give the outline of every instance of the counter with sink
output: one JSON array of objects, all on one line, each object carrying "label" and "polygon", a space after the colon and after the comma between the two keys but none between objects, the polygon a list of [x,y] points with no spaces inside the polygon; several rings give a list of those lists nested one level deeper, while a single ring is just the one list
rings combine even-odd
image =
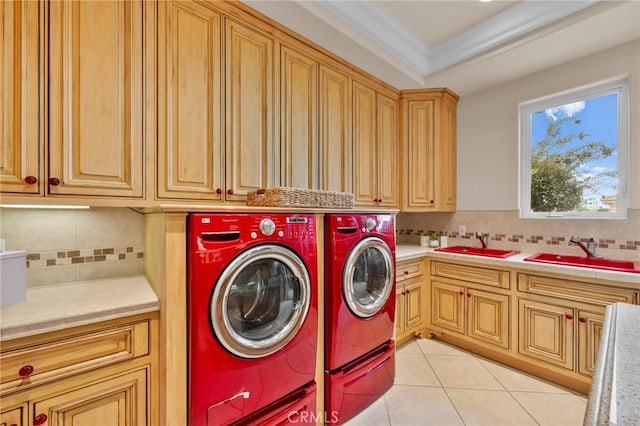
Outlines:
[{"label": "counter with sink", "polygon": [[[575,278],[594,279],[613,281],[627,287],[636,289],[640,288],[640,273],[622,272],[618,269],[597,269],[592,267],[574,266],[568,263],[548,262],[537,262],[525,259],[533,257],[537,253],[515,253],[504,258],[484,256],[477,250],[483,250],[478,248],[467,253],[462,253],[456,250],[448,251],[408,244],[399,244],[396,248],[396,260],[402,260],[427,256],[434,258],[447,259],[461,261],[472,261],[476,263],[501,267],[511,267],[529,271],[568,274]],[[562,256],[563,261],[573,256]],[[636,268],[640,268],[637,262],[632,262]]]},{"label": "counter with sink", "polygon": [[481,248],[471,249],[460,246],[445,250],[409,245],[397,245],[396,250],[396,261],[425,258],[428,265],[427,278],[422,292],[425,324],[422,334],[436,338],[566,387],[585,394],[589,391],[597,357],[600,331],[607,306],[619,302],[635,305],[640,304],[640,274],[612,269],[607,270],[573,265],[580,260],[564,256],[552,263],[530,261],[534,253],[510,253],[506,250],[491,252]]}]

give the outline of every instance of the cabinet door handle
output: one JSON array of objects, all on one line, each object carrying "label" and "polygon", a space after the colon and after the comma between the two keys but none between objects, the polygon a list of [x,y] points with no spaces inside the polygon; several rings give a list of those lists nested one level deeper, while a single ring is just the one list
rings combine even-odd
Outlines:
[{"label": "cabinet door handle", "polygon": [[33,185],[37,183],[38,181],[38,179],[34,176],[26,176],[24,180],[25,183],[29,185]]},{"label": "cabinet door handle", "polygon": [[222,194],[222,190],[221,188],[217,188],[215,192],[219,195]]},{"label": "cabinet door handle", "polygon": [[20,377],[26,377],[32,374],[34,370],[34,367],[30,365],[26,365],[22,367],[21,367],[18,373]]},{"label": "cabinet door handle", "polygon": [[579,317],[579,322],[584,323],[588,322],[587,321],[587,319],[582,317]]},{"label": "cabinet door handle", "polygon": [[460,296],[464,295],[464,292],[463,291],[459,291],[459,295],[462,295]]},{"label": "cabinet door handle", "polygon": [[429,202],[430,204],[434,204],[434,200],[432,198]]},{"label": "cabinet door handle", "polygon": [[49,181],[49,185],[56,186],[60,185],[61,182],[60,179],[59,179],[55,177],[51,177],[53,178],[49,178],[48,183]]},{"label": "cabinet door handle", "polygon": [[228,195],[233,195],[234,192],[233,189],[228,189],[227,192]]},{"label": "cabinet door handle", "polygon": [[467,294],[468,299],[469,298],[473,297],[472,296],[472,295],[469,291]]},{"label": "cabinet door handle", "polygon": [[573,315],[569,314],[567,314],[565,315],[567,320],[573,320],[574,316],[573,318]]},{"label": "cabinet door handle", "polygon": [[407,275],[410,273],[407,271],[402,272],[405,274],[403,275]]},{"label": "cabinet door handle", "polygon": [[34,426],[36,426],[44,424],[47,420],[47,415],[45,414],[40,414],[36,416],[33,421]]}]

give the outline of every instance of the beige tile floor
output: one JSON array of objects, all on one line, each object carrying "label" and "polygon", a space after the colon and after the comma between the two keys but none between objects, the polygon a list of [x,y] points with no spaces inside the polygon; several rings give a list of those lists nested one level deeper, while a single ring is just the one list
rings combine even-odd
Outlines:
[{"label": "beige tile floor", "polygon": [[471,425],[494,426],[555,425],[559,426],[582,425],[587,396],[574,393],[566,389],[433,339],[417,339],[396,350],[396,379],[392,388],[361,413],[347,422],[347,426],[368,426]]}]

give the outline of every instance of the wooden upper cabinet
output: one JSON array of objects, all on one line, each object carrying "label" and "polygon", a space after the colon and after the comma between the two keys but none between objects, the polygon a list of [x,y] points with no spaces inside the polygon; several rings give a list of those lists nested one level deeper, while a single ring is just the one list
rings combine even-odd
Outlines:
[{"label": "wooden upper cabinet", "polygon": [[377,162],[375,124],[376,108],[375,91],[359,83],[353,81],[353,133],[354,155],[354,192],[355,202],[360,205],[374,205],[377,198]]},{"label": "wooden upper cabinet", "polygon": [[225,48],[226,110],[226,142],[225,175],[226,199],[233,201],[245,201],[247,193],[261,188],[273,186],[278,183],[276,172],[280,170],[277,161],[279,154],[278,146],[274,140],[274,97],[273,70],[274,42],[272,38],[230,19],[226,19],[225,28],[226,43]]},{"label": "wooden upper cabinet", "polygon": [[405,193],[404,208],[424,207],[433,209],[435,201],[435,133],[434,118],[435,102],[431,100],[412,100],[405,103],[405,111],[407,119],[406,128],[406,142],[405,146],[407,166],[405,168],[408,178],[405,182]]},{"label": "wooden upper cabinet", "polygon": [[319,138],[319,148],[320,152],[319,161],[320,185],[318,189],[342,192],[353,192],[353,146],[351,132],[351,101],[350,80],[348,76],[324,65],[319,66],[319,122],[318,126]]},{"label": "wooden upper cabinet", "polygon": [[121,0],[105,2],[76,2],[54,1],[49,4],[49,178],[48,192],[52,194],[143,197],[143,28],[143,2]]},{"label": "wooden upper cabinet", "polygon": [[402,95],[403,135],[403,184],[402,211],[456,211],[456,111],[458,97],[447,89],[405,91]]},{"label": "wooden upper cabinet", "polygon": [[440,117],[440,133],[439,142],[436,146],[436,155],[440,160],[441,168],[435,167],[438,172],[440,196],[438,201],[442,204],[439,205],[440,210],[449,211],[455,211],[457,206],[457,106],[458,98],[450,93],[445,92],[442,101],[442,111]]},{"label": "wooden upper cabinet", "polygon": [[222,135],[222,59],[221,55],[222,45],[221,14],[192,2],[159,2],[158,7],[158,79],[158,106],[157,196],[161,198],[183,198],[203,200],[223,200],[223,177],[224,173]]},{"label": "wooden upper cabinet", "polygon": [[285,46],[281,46],[280,55],[280,109],[281,153],[281,182],[283,186],[301,188],[317,189],[319,185],[317,124],[318,86],[318,62],[303,54]]},{"label": "wooden upper cabinet", "polygon": [[391,207],[398,207],[398,172],[397,161],[398,153],[397,149],[398,143],[398,114],[397,101],[379,94],[377,96],[377,167],[378,177],[377,182],[378,206]]},{"label": "wooden upper cabinet", "polygon": [[40,121],[39,111],[40,99],[39,84],[41,73],[39,58],[42,33],[40,30],[39,17],[42,12],[42,2],[26,1],[0,1],[0,191],[6,193],[29,194],[41,194],[44,187],[40,184],[43,175],[42,150],[44,144],[41,134],[42,128],[36,124]]},{"label": "wooden upper cabinet", "polygon": [[354,179],[354,193],[356,205],[365,206],[382,206],[397,207],[397,169],[396,164],[397,107],[395,101],[380,94],[368,87],[353,81],[353,109]]}]

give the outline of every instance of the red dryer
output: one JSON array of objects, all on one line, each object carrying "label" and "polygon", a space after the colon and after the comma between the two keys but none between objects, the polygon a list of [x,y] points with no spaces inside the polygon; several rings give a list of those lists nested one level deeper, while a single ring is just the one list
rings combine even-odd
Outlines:
[{"label": "red dryer", "polygon": [[325,216],[325,414],[327,422],[334,424],[342,423],[362,410],[392,386],[395,372],[395,346],[393,341],[395,312],[395,235],[394,216],[389,214],[330,214]]},{"label": "red dryer", "polygon": [[240,425],[296,423],[303,424],[316,419],[316,394],[315,375],[318,325],[317,320],[317,254],[316,219],[314,215],[278,214],[190,214],[188,220],[188,416],[190,426]]}]

